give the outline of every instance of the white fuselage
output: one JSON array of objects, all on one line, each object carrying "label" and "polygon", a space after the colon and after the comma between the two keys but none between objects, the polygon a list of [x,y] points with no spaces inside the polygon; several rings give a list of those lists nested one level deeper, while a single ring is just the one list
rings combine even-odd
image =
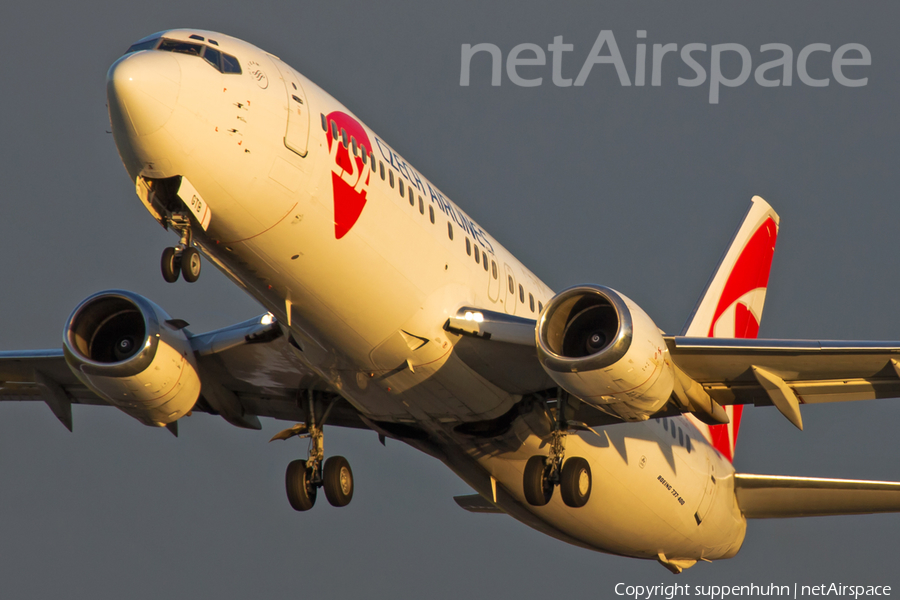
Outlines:
[{"label": "white fuselage", "polygon": [[[280,60],[245,42],[210,32],[179,30],[163,36],[187,40],[190,34],[215,38],[221,50],[239,58],[243,73],[220,73],[199,57],[155,50],[130,53],[110,67],[110,116],[118,149],[131,179],[181,176],[190,181],[212,214],[206,232],[195,226],[194,240],[208,259],[288,326],[306,362],[368,420],[412,425],[427,432],[437,445],[430,450],[484,496],[493,497],[509,514],[550,535],[597,550],[644,558],[711,559],[733,557],[744,539],[745,522],[735,501],[731,464],[709,445],[701,426],[683,417],[611,426],[567,436],[566,454],[588,458],[593,471],[593,490],[586,507],[567,508],[557,495],[544,507],[529,506],[522,493],[523,466],[530,456],[547,452],[521,422],[513,427],[518,443],[494,445],[453,433],[460,423],[493,419],[509,411],[520,398],[501,390],[467,367],[452,351],[459,337],[442,329],[447,319],[465,305],[537,319],[553,292],[340,103]],[[367,147],[378,161],[362,163],[357,146]],[[333,121],[338,139],[329,139]]]}]

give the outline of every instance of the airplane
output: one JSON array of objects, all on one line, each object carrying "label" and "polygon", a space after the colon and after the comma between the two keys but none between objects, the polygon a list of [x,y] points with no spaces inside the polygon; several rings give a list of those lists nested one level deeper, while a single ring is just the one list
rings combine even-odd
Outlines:
[{"label": "airplane", "polygon": [[324,425],[374,430],[382,439],[397,439],[440,460],[478,493],[455,499],[470,512],[504,513],[554,538],[591,550],[658,561],[672,572],[737,554],[749,519],[900,511],[898,483],[740,474],[732,465],[743,405],[773,406],[802,429],[801,404],[900,396],[900,343],[756,340],[780,218],[764,200],[756,197],[680,336],[664,335],[642,309],[616,289],[582,284],[556,294],[345,107],[277,57],[222,33],[187,29],[165,31],[137,41],[109,70],[107,84],[111,127],[117,148],[140,201],[161,226],[178,234],[180,243],[162,251],[161,276],[170,283],[197,281],[205,259],[264,306],[264,316],[200,335],[147,299],[122,289],[100,292],[79,303],[65,325],[63,349],[0,353],[0,399],[42,400],[70,431],[73,403],[114,406],[145,424],[177,432],[179,419],[196,411],[218,415],[238,428],[259,429],[261,416],[297,423],[273,439],[309,438],[310,454],[287,465],[285,484],[290,505],[301,512],[313,508],[319,488],[333,506],[346,506],[353,498],[353,472],[345,458],[325,455]]}]

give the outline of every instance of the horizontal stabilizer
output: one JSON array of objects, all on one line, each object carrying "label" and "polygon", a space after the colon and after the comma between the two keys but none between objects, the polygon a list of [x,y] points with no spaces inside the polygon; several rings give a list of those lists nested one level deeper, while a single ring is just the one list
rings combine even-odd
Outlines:
[{"label": "horizontal stabilizer", "polygon": [[735,474],[735,491],[740,508],[746,518],[779,518],[900,512],[900,483],[875,481],[741,474]]},{"label": "horizontal stabilizer", "polygon": [[478,494],[455,496],[454,499],[460,507],[470,512],[477,513],[485,513],[504,514],[504,511]]}]

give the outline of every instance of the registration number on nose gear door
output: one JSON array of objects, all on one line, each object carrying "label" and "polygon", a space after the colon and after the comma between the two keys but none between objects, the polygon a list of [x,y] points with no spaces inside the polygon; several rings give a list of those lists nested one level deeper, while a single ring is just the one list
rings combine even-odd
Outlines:
[{"label": "registration number on nose gear door", "polygon": [[183,176],[182,181],[177,193],[179,197],[191,211],[195,216],[204,231],[206,231],[211,220],[211,210],[191,183]]}]

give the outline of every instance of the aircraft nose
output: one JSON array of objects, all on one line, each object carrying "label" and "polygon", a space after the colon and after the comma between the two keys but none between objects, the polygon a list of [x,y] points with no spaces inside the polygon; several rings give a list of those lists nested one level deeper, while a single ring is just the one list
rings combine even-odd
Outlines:
[{"label": "aircraft nose", "polygon": [[179,96],[181,77],[181,69],[175,56],[170,53],[155,51],[143,51],[123,56],[110,67],[107,77],[107,93],[111,116],[115,120],[117,116],[123,121],[122,125],[130,125],[137,136],[144,136],[153,133],[163,127],[172,115]]}]

